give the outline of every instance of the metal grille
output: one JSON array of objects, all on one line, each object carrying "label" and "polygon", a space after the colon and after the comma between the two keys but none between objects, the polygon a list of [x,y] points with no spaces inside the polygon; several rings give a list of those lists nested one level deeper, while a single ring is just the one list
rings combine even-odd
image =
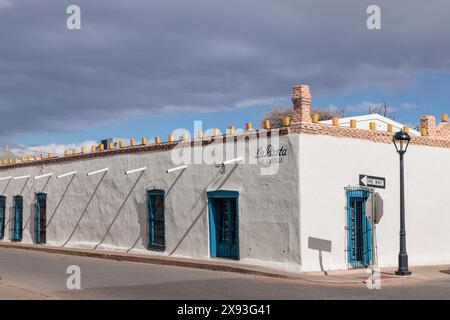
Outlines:
[{"label": "metal grille", "polygon": [[3,240],[4,238],[5,223],[6,211],[6,197],[2,195],[1,197],[0,195],[0,240]]},{"label": "metal grille", "polygon": [[238,236],[237,217],[237,209],[236,204],[237,206],[237,201],[232,201],[230,202],[232,225],[232,244],[235,245],[237,244],[239,236]]},{"label": "metal grille", "polygon": [[148,245],[149,249],[165,250],[165,222],[164,191],[160,190],[148,190],[147,193],[148,217],[149,233],[149,241]]},{"label": "metal grille", "polygon": [[236,201],[234,198],[219,198],[214,200],[218,216],[216,228],[216,232],[219,236],[219,243],[227,243],[236,244],[238,241],[237,213]]},{"label": "metal grille", "polygon": [[35,225],[36,239],[36,243],[42,244],[46,243],[46,199],[47,195],[44,193],[39,193],[37,194],[36,195],[36,208]]},{"label": "metal grille", "polygon": [[23,197],[21,196],[14,196],[13,200],[14,204],[14,209],[12,223],[12,241],[21,241],[22,239],[23,217]]},{"label": "metal grille", "polygon": [[219,213],[220,213],[218,217],[219,219],[217,226],[217,233],[219,236],[219,242],[221,243],[225,243],[229,241],[229,221],[228,204],[228,200],[226,199],[217,199],[216,201],[216,205]]},{"label": "metal grille", "polygon": [[346,188],[347,206],[347,224],[346,228],[347,234],[347,258],[350,268],[365,268],[371,265],[372,259],[372,225],[366,215],[366,211],[365,207],[367,199],[372,195],[372,191],[370,189],[361,187],[351,187]]}]

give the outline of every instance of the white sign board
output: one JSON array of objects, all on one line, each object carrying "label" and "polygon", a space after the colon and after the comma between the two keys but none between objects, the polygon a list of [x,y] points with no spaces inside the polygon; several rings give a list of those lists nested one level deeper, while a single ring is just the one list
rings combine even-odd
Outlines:
[{"label": "white sign board", "polygon": [[384,177],[380,177],[365,175],[359,175],[359,183],[361,186],[377,188],[385,189],[386,187],[386,180]]}]

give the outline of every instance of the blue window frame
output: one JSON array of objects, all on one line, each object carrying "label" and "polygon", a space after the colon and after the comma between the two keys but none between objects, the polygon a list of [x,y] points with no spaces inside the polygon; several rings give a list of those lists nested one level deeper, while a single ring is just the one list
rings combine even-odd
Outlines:
[{"label": "blue window frame", "polygon": [[3,240],[4,238],[5,223],[6,217],[6,197],[2,195],[0,195],[0,240]]},{"label": "blue window frame", "polygon": [[47,243],[46,242],[46,203],[47,195],[44,193],[37,193],[36,196],[36,204],[35,227],[35,231],[36,243],[41,244]]},{"label": "blue window frame", "polygon": [[12,223],[12,241],[21,241],[22,239],[23,217],[23,197],[19,195],[15,195],[13,199],[13,205],[14,209]]},{"label": "blue window frame", "polygon": [[371,192],[364,190],[357,189],[353,190],[347,190],[347,242],[348,262],[352,268],[363,268],[371,265],[372,255],[372,225],[366,215],[366,211],[365,207],[367,199],[371,196]]},{"label": "blue window frame", "polygon": [[147,190],[147,197],[148,219],[148,226],[149,230],[148,237],[148,249],[163,251],[165,250],[165,207],[164,202],[165,198],[165,194],[164,190],[154,189],[152,190]]},{"label": "blue window frame", "polygon": [[208,202],[210,236],[210,257],[219,257],[239,260],[239,224],[238,203],[239,193],[235,191],[219,190],[217,191],[207,192]]}]

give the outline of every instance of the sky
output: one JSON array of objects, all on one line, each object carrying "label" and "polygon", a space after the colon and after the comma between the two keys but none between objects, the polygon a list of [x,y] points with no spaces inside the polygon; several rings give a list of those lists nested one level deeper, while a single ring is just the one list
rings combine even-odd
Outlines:
[{"label": "sky", "polygon": [[[192,131],[194,120],[202,120],[204,129],[217,127],[223,130],[230,124],[243,128],[246,121],[259,125],[265,114],[275,106],[289,106],[292,87],[297,84],[310,84],[313,107],[321,108],[344,109],[347,115],[367,114],[368,106],[386,102],[391,106],[395,120],[416,126],[421,114],[431,114],[439,118],[442,113],[450,113],[450,2],[446,0],[421,1],[309,0],[94,0],[0,0],[0,145],[43,146],[58,150],[70,144],[76,146],[111,137],[117,138],[164,137],[175,129],[184,128]],[[81,30],[69,30],[66,25],[68,5],[77,4],[81,10]],[[369,30],[366,24],[369,14],[365,11],[373,3],[381,8],[381,30]]]}]

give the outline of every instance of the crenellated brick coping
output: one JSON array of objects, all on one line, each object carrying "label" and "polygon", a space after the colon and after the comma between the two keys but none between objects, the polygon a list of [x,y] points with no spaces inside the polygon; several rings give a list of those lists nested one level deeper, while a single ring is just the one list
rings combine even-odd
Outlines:
[{"label": "crenellated brick coping", "polygon": [[238,142],[238,139],[242,139],[259,138],[262,133],[269,138],[275,130],[280,136],[288,135],[290,133],[290,129],[285,127],[286,128],[260,129],[248,131],[241,134],[230,135],[224,134],[219,136],[207,137],[202,139],[188,140],[186,141],[182,140],[170,142],[164,142],[157,144],[131,146],[127,147],[108,150],[82,153],[78,153],[74,155],[61,156],[57,156],[49,158],[27,161],[4,165],[0,165],[0,170],[15,168],[35,166],[47,164],[46,165],[60,162],[73,161],[113,155],[149,152],[167,151],[172,149],[181,144],[189,145],[193,146],[197,145],[201,142],[203,146],[208,145],[214,142],[219,141],[225,142],[231,139]]},{"label": "crenellated brick coping", "polygon": [[[335,137],[365,140],[381,143],[392,143],[393,133],[388,132],[346,127],[342,127],[318,123],[307,123],[303,122],[289,127],[270,129],[262,129],[254,130],[235,135],[223,135],[212,137],[206,137],[201,140],[202,145],[205,146],[221,139],[223,143],[230,139],[238,140],[243,138],[248,139],[252,137],[258,138],[263,133],[268,136],[276,130],[280,136],[287,135],[291,133],[332,136]],[[99,157],[123,154],[164,151],[171,150],[180,144],[184,144],[193,146],[198,144],[200,140],[191,140],[185,141],[181,140],[172,142],[165,142],[157,144],[144,145],[140,145],[109,150],[81,153],[75,155],[61,156],[37,160],[33,160],[0,166],[0,170],[13,168],[34,166],[54,163],[68,161],[74,161]],[[411,144],[424,146],[444,148],[450,148],[450,137],[447,139],[447,134],[442,137],[430,136],[411,136]],[[445,128],[450,128],[450,124],[446,123]]]},{"label": "crenellated brick coping", "polygon": [[449,139],[450,141],[450,122],[441,122],[436,128],[436,135],[445,139]]},{"label": "crenellated brick coping", "polygon": [[[380,143],[392,143],[393,133],[388,132],[354,128],[346,127],[342,127],[325,124],[315,123],[301,123],[291,128],[291,131],[301,134],[321,135],[325,135],[344,138],[367,140]],[[446,138],[446,136],[441,137],[433,136],[411,136],[411,144],[416,145],[445,148],[450,148],[450,138]]]}]

